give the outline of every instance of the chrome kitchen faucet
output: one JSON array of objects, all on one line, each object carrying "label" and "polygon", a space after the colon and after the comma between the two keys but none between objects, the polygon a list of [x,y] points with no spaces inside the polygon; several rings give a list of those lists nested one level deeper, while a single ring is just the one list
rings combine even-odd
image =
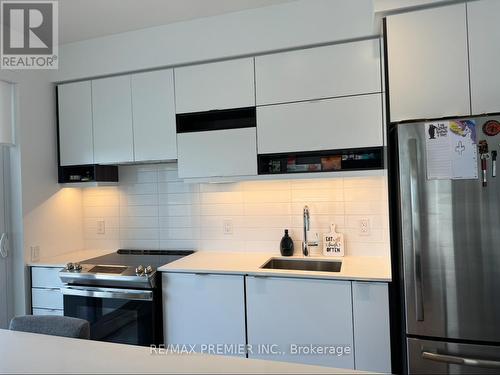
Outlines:
[{"label": "chrome kitchen faucet", "polygon": [[314,241],[308,241],[307,237],[307,233],[310,229],[310,218],[309,207],[305,204],[303,211],[303,234],[302,251],[304,256],[309,256],[310,254],[309,250],[309,246],[318,246],[318,238]]}]

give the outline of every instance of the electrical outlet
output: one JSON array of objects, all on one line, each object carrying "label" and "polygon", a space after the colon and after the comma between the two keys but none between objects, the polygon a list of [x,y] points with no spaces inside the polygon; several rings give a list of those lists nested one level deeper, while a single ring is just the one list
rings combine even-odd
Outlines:
[{"label": "electrical outlet", "polygon": [[34,246],[32,246],[30,247],[31,257],[31,261],[34,262],[38,262],[40,259],[40,246],[38,245]]},{"label": "electrical outlet", "polygon": [[230,219],[225,219],[223,222],[223,234],[226,235],[232,235],[233,233],[233,221]]},{"label": "electrical outlet", "polygon": [[359,234],[363,236],[367,236],[370,235],[370,220],[367,218],[363,218],[359,220]]},{"label": "electrical outlet", "polygon": [[105,234],[105,221],[104,219],[101,219],[97,220],[97,234]]}]

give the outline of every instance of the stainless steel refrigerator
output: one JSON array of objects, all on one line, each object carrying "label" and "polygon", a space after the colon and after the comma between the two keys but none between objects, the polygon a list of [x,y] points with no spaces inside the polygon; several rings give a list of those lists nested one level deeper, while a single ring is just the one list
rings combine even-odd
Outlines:
[{"label": "stainless steel refrigerator", "polygon": [[[400,254],[403,272],[405,325],[408,371],[415,374],[428,373],[450,373],[455,374],[500,373],[500,176],[492,178],[492,158],[487,159],[487,186],[483,188],[481,178],[481,163],[478,159],[479,178],[466,180],[428,179],[427,172],[426,138],[427,134],[424,123],[396,124],[397,142],[399,192],[398,209],[400,228]],[[477,139],[487,139],[491,150],[499,150],[500,136],[486,137],[480,128],[486,119],[477,117]]]}]

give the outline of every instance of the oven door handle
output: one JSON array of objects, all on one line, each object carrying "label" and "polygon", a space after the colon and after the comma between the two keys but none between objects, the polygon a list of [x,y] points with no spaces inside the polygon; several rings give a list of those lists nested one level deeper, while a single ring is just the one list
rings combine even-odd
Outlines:
[{"label": "oven door handle", "polygon": [[60,289],[62,294],[71,296],[92,297],[98,298],[117,299],[131,300],[152,301],[153,299],[153,292],[148,290],[134,290],[128,289],[106,288],[89,287],[69,286],[65,286]]}]

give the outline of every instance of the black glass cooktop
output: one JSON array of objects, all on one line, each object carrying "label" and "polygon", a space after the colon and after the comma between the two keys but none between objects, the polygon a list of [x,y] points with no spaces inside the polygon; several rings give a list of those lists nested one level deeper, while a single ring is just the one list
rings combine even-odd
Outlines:
[{"label": "black glass cooktop", "polygon": [[150,265],[156,268],[179,259],[183,257],[194,253],[196,251],[190,250],[137,250],[121,249],[116,252],[98,257],[93,258],[80,262],[83,264],[110,265],[116,265],[136,267],[140,265],[146,266]]}]

